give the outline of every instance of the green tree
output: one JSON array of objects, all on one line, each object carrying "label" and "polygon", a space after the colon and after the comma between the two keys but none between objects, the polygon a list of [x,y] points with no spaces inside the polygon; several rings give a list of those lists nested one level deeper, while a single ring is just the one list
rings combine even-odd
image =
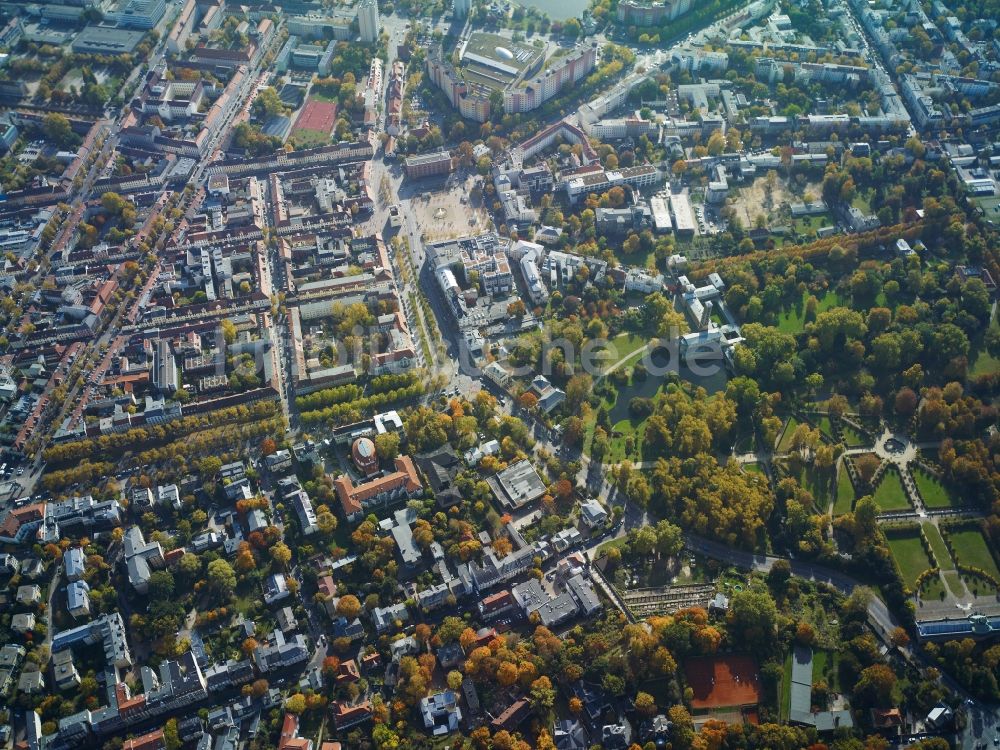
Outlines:
[{"label": "green tree", "polygon": [[77,139],[72,129],[70,121],[63,115],[59,113],[50,113],[44,119],[42,125],[42,130],[46,137],[60,147],[67,147],[75,144]]},{"label": "green tree", "polygon": [[400,439],[399,435],[393,432],[386,432],[375,437],[374,442],[377,454],[380,459],[384,461],[392,461],[399,455],[400,445]]},{"label": "green tree", "polygon": [[658,522],[655,528],[656,540],[655,547],[658,554],[662,557],[673,557],[680,553],[684,545],[684,540],[682,530],[677,526],[664,519]]},{"label": "green tree", "polygon": [[301,693],[295,693],[286,700],[286,705],[285,707],[288,712],[296,715],[300,715],[305,711],[306,705],[306,701],[305,696]]},{"label": "green tree", "polygon": [[163,737],[166,750],[178,750],[182,745],[178,732],[177,721],[175,718],[171,718],[164,724],[163,731]]},{"label": "green tree", "polygon": [[221,595],[227,596],[231,596],[235,590],[237,582],[235,572],[229,563],[223,559],[216,559],[209,563],[207,569],[207,576],[209,583],[215,591]]},{"label": "green tree", "polygon": [[171,599],[174,593],[175,587],[174,577],[169,570],[159,570],[153,572],[150,576],[148,587],[148,595],[151,600],[160,601],[167,601]]},{"label": "green tree", "polygon": [[747,646],[766,648],[773,646],[775,629],[777,621],[777,609],[774,601],[769,593],[745,590],[736,593],[730,598],[729,621],[735,632],[741,635]]},{"label": "green tree", "polygon": [[279,542],[271,547],[270,553],[272,558],[282,569],[286,569],[292,558],[292,553],[289,547],[283,542]]}]

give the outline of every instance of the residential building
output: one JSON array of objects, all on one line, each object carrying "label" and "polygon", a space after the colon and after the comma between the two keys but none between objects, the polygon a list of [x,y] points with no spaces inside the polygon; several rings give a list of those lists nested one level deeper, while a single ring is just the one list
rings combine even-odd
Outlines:
[{"label": "residential building", "polygon": [[160,728],[140,736],[126,740],[122,746],[122,750],[166,750],[166,744],[163,729]]},{"label": "residential building", "polygon": [[513,609],[516,603],[513,598],[510,591],[504,590],[484,597],[477,606],[480,616],[486,622],[496,619],[505,614]]},{"label": "residential building", "polygon": [[600,600],[593,588],[590,581],[579,574],[570,577],[566,584],[569,593],[577,604],[581,613],[585,616],[590,616],[601,610],[602,606]]},{"label": "residential building", "polygon": [[41,671],[27,669],[22,672],[18,681],[18,691],[30,695],[36,695],[42,693],[45,689],[45,684],[44,677]]},{"label": "residential building", "polygon": [[67,690],[76,688],[81,683],[81,677],[73,661],[72,653],[67,650],[52,653],[52,673],[54,684],[58,690]]},{"label": "residential building", "polygon": [[123,540],[123,551],[129,582],[138,593],[143,594],[147,592],[152,569],[162,567],[165,563],[162,547],[158,542],[146,542],[138,526],[132,526],[125,533]]},{"label": "residential building", "polygon": [[397,621],[405,623],[409,618],[409,614],[405,604],[400,603],[385,607],[377,607],[372,610],[372,619],[378,633],[381,634],[389,631],[395,629]]},{"label": "residential building", "polygon": [[90,589],[88,585],[85,581],[79,580],[69,584],[67,588],[67,609],[70,615],[76,618],[89,616],[91,609],[89,594]]},{"label": "residential building", "polygon": [[263,588],[263,597],[266,604],[270,605],[283,600],[290,596],[291,593],[288,588],[286,578],[283,573],[277,572],[269,575],[265,578],[262,584]]},{"label": "residential building", "polygon": [[18,586],[16,593],[16,600],[19,604],[26,605],[38,605],[41,601],[41,589],[36,583]]},{"label": "residential building", "polygon": [[299,736],[299,717],[291,713],[285,713],[277,747],[277,750],[313,750],[313,743],[311,739],[304,738]]},{"label": "residential building", "polygon": [[666,0],[661,3],[648,3],[635,0],[624,0],[618,4],[617,13],[617,20],[622,23],[642,27],[650,27],[659,26],[665,21],[672,21],[691,10],[692,0]]},{"label": "residential building", "polygon": [[609,516],[603,505],[596,500],[589,500],[580,504],[581,519],[587,527],[592,529],[607,523]]},{"label": "residential building", "polygon": [[22,635],[34,630],[36,622],[35,615],[31,612],[12,615],[10,629]]},{"label": "residential building", "polygon": [[381,30],[381,25],[378,5],[377,0],[361,0],[358,6],[358,11],[357,16],[359,25],[360,37],[363,43],[370,44],[377,41]]},{"label": "residential building", "polygon": [[18,545],[22,544],[32,537],[37,530],[41,527],[46,517],[47,507],[45,503],[35,503],[9,509],[0,522],[0,542]]},{"label": "residential building", "polygon": [[307,661],[311,653],[305,638],[302,634],[297,634],[288,641],[285,636],[280,630],[275,630],[271,637],[271,642],[258,646],[254,653],[254,660],[259,671],[264,673],[289,667]]},{"label": "residential building", "polygon": [[370,701],[366,699],[353,705],[340,701],[333,702],[330,707],[330,714],[336,728],[341,731],[368,721],[372,719],[372,709]]},{"label": "residential building", "polygon": [[433,736],[442,736],[458,730],[462,717],[461,709],[458,704],[458,698],[455,692],[449,689],[422,698],[420,702],[420,710],[425,729],[429,730]]},{"label": "residential building", "polygon": [[125,627],[119,612],[105,614],[90,622],[69,630],[61,631],[53,637],[51,646],[53,652],[98,644],[102,644],[106,663],[119,668],[131,667],[132,660],[127,641]]},{"label": "residential building", "polygon": [[549,380],[543,375],[537,375],[533,380],[529,390],[537,399],[537,404],[539,409],[546,413],[550,413],[564,401],[566,396],[565,392],[551,384]]},{"label": "residential building", "polygon": [[439,151],[407,157],[404,161],[404,168],[408,179],[418,179],[431,176],[450,174],[453,168],[453,163],[451,155],[445,148]]},{"label": "residential building", "polygon": [[85,572],[85,558],[83,549],[79,547],[74,547],[67,550],[63,556],[63,564],[66,577],[68,581],[72,582],[80,580],[83,576]]}]

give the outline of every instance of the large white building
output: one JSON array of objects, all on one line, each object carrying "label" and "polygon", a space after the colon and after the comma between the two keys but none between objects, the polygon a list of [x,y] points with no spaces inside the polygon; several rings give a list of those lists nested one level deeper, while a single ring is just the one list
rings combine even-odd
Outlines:
[{"label": "large white building", "polygon": [[120,27],[128,28],[149,29],[157,25],[165,13],[166,9],[165,0],[126,0],[117,14],[112,14]]},{"label": "large white building", "polygon": [[358,9],[358,18],[361,41],[365,43],[373,43],[377,41],[380,31],[380,21],[379,10],[377,0],[361,0]]}]

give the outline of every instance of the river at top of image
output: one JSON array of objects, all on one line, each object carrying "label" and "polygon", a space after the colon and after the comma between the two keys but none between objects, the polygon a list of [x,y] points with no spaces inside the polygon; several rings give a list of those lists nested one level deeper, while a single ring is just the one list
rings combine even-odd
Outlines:
[{"label": "river at top of image", "polygon": [[589,6],[588,0],[532,0],[529,2],[521,2],[520,4],[526,7],[534,7],[547,15],[552,21],[565,21],[571,18],[579,18]]}]

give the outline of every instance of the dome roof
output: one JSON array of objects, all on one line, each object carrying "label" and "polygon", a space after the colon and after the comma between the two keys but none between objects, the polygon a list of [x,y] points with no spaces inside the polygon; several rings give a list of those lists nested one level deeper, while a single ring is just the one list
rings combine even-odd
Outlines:
[{"label": "dome roof", "polygon": [[375,454],[375,447],[373,441],[366,437],[360,437],[354,442],[353,451],[356,456],[361,459],[371,459]]},{"label": "dome roof", "polygon": [[514,56],[512,52],[508,49],[502,46],[498,46],[494,49],[497,56],[506,60],[513,60]]}]

